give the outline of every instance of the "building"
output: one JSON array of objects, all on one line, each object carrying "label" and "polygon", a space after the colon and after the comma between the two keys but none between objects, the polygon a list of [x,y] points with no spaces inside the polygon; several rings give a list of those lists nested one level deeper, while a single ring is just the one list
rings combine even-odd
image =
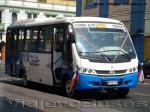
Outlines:
[{"label": "building", "polygon": [[4,64],[5,56],[5,50],[6,36],[6,32],[7,26],[8,26],[18,20],[34,18],[42,18],[51,17],[55,17],[59,14],[64,14],[64,16],[75,16],[76,6],[75,8],[76,4],[75,0],[0,0],[0,61],[1,63],[1,59]]},{"label": "building", "polygon": [[[120,20],[121,21],[125,24],[128,29],[129,30],[134,43],[139,56],[141,61],[148,59],[146,58],[150,58],[150,18],[150,1],[148,0],[77,0],[77,4],[76,13],[77,16],[92,16],[107,17]],[[143,37],[139,38],[134,38],[132,35],[133,35],[137,32],[140,32],[142,27],[144,30],[144,37],[141,41],[140,39]],[[146,21],[142,21],[142,16],[144,15],[140,15],[143,13],[141,13],[143,9],[140,8],[146,8],[144,9],[145,11],[145,17],[143,17],[145,20]],[[142,24],[142,22],[145,23],[144,26],[143,27]],[[138,3],[138,2],[142,2],[143,3]],[[135,20],[132,19],[134,18]],[[142,51],[143,48],[143,53]],[[135,31],[136,30],[138,31]]]}]

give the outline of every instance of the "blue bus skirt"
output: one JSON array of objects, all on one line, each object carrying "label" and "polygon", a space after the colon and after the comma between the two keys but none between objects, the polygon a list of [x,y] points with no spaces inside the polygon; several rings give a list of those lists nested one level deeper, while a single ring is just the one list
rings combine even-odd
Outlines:
[{"label": "blue bus skirt", "polygon": [[[99,75],[85,74],[81,73],[77,74],[80,76],[78,76],[79,78],[77,82],[76,90],[81,90],[96,89],[114,88],[135,88],[137,86],[138,82],[138,73],[136,72],[137,73],[132,73],[119,76],[103,76]],[[118,82],[118,84],[109,84],[109,82],[113,82],[112,81]]]}]

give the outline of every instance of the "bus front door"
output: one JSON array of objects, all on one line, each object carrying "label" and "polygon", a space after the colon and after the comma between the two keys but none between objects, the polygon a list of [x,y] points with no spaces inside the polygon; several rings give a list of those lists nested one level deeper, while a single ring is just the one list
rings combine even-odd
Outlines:
[{"label": "bus front door", "polygon": [[54,34],[53,49],[53,67],[52,67],[54,75],[56,85],[57,83],[58,85],[61,81],[61,71],[63,63],[62,58],[63,44],[65,42],[63,42],[65,34],[64,32],[64,28],[54,28]]}]

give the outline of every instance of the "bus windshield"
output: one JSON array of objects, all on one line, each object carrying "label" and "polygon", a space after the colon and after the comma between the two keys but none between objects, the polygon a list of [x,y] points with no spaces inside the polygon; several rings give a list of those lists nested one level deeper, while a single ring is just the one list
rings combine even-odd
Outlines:
[{"label": "bus windshield", "polygon": [[74,23],[74,28],[76,44],[77,50],[80,56],[84,57],[99,58],[99,59],[101,58],[112,62],[113,61],[120,58],[120,59],[128,61],[136,57],[135,50],[133,46],[132,42],[129,36],[129,35],[123,26],[119,24],[113,24],[95,23]]}]

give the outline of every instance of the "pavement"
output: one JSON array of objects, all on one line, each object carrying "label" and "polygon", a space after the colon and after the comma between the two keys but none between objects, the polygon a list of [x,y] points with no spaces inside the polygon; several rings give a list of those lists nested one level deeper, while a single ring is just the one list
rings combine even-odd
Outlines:
[{"label": "pavement", "polygon": [[5,71],[5,65],[4,64],[0,64],[0,77],[6,76]]}]

